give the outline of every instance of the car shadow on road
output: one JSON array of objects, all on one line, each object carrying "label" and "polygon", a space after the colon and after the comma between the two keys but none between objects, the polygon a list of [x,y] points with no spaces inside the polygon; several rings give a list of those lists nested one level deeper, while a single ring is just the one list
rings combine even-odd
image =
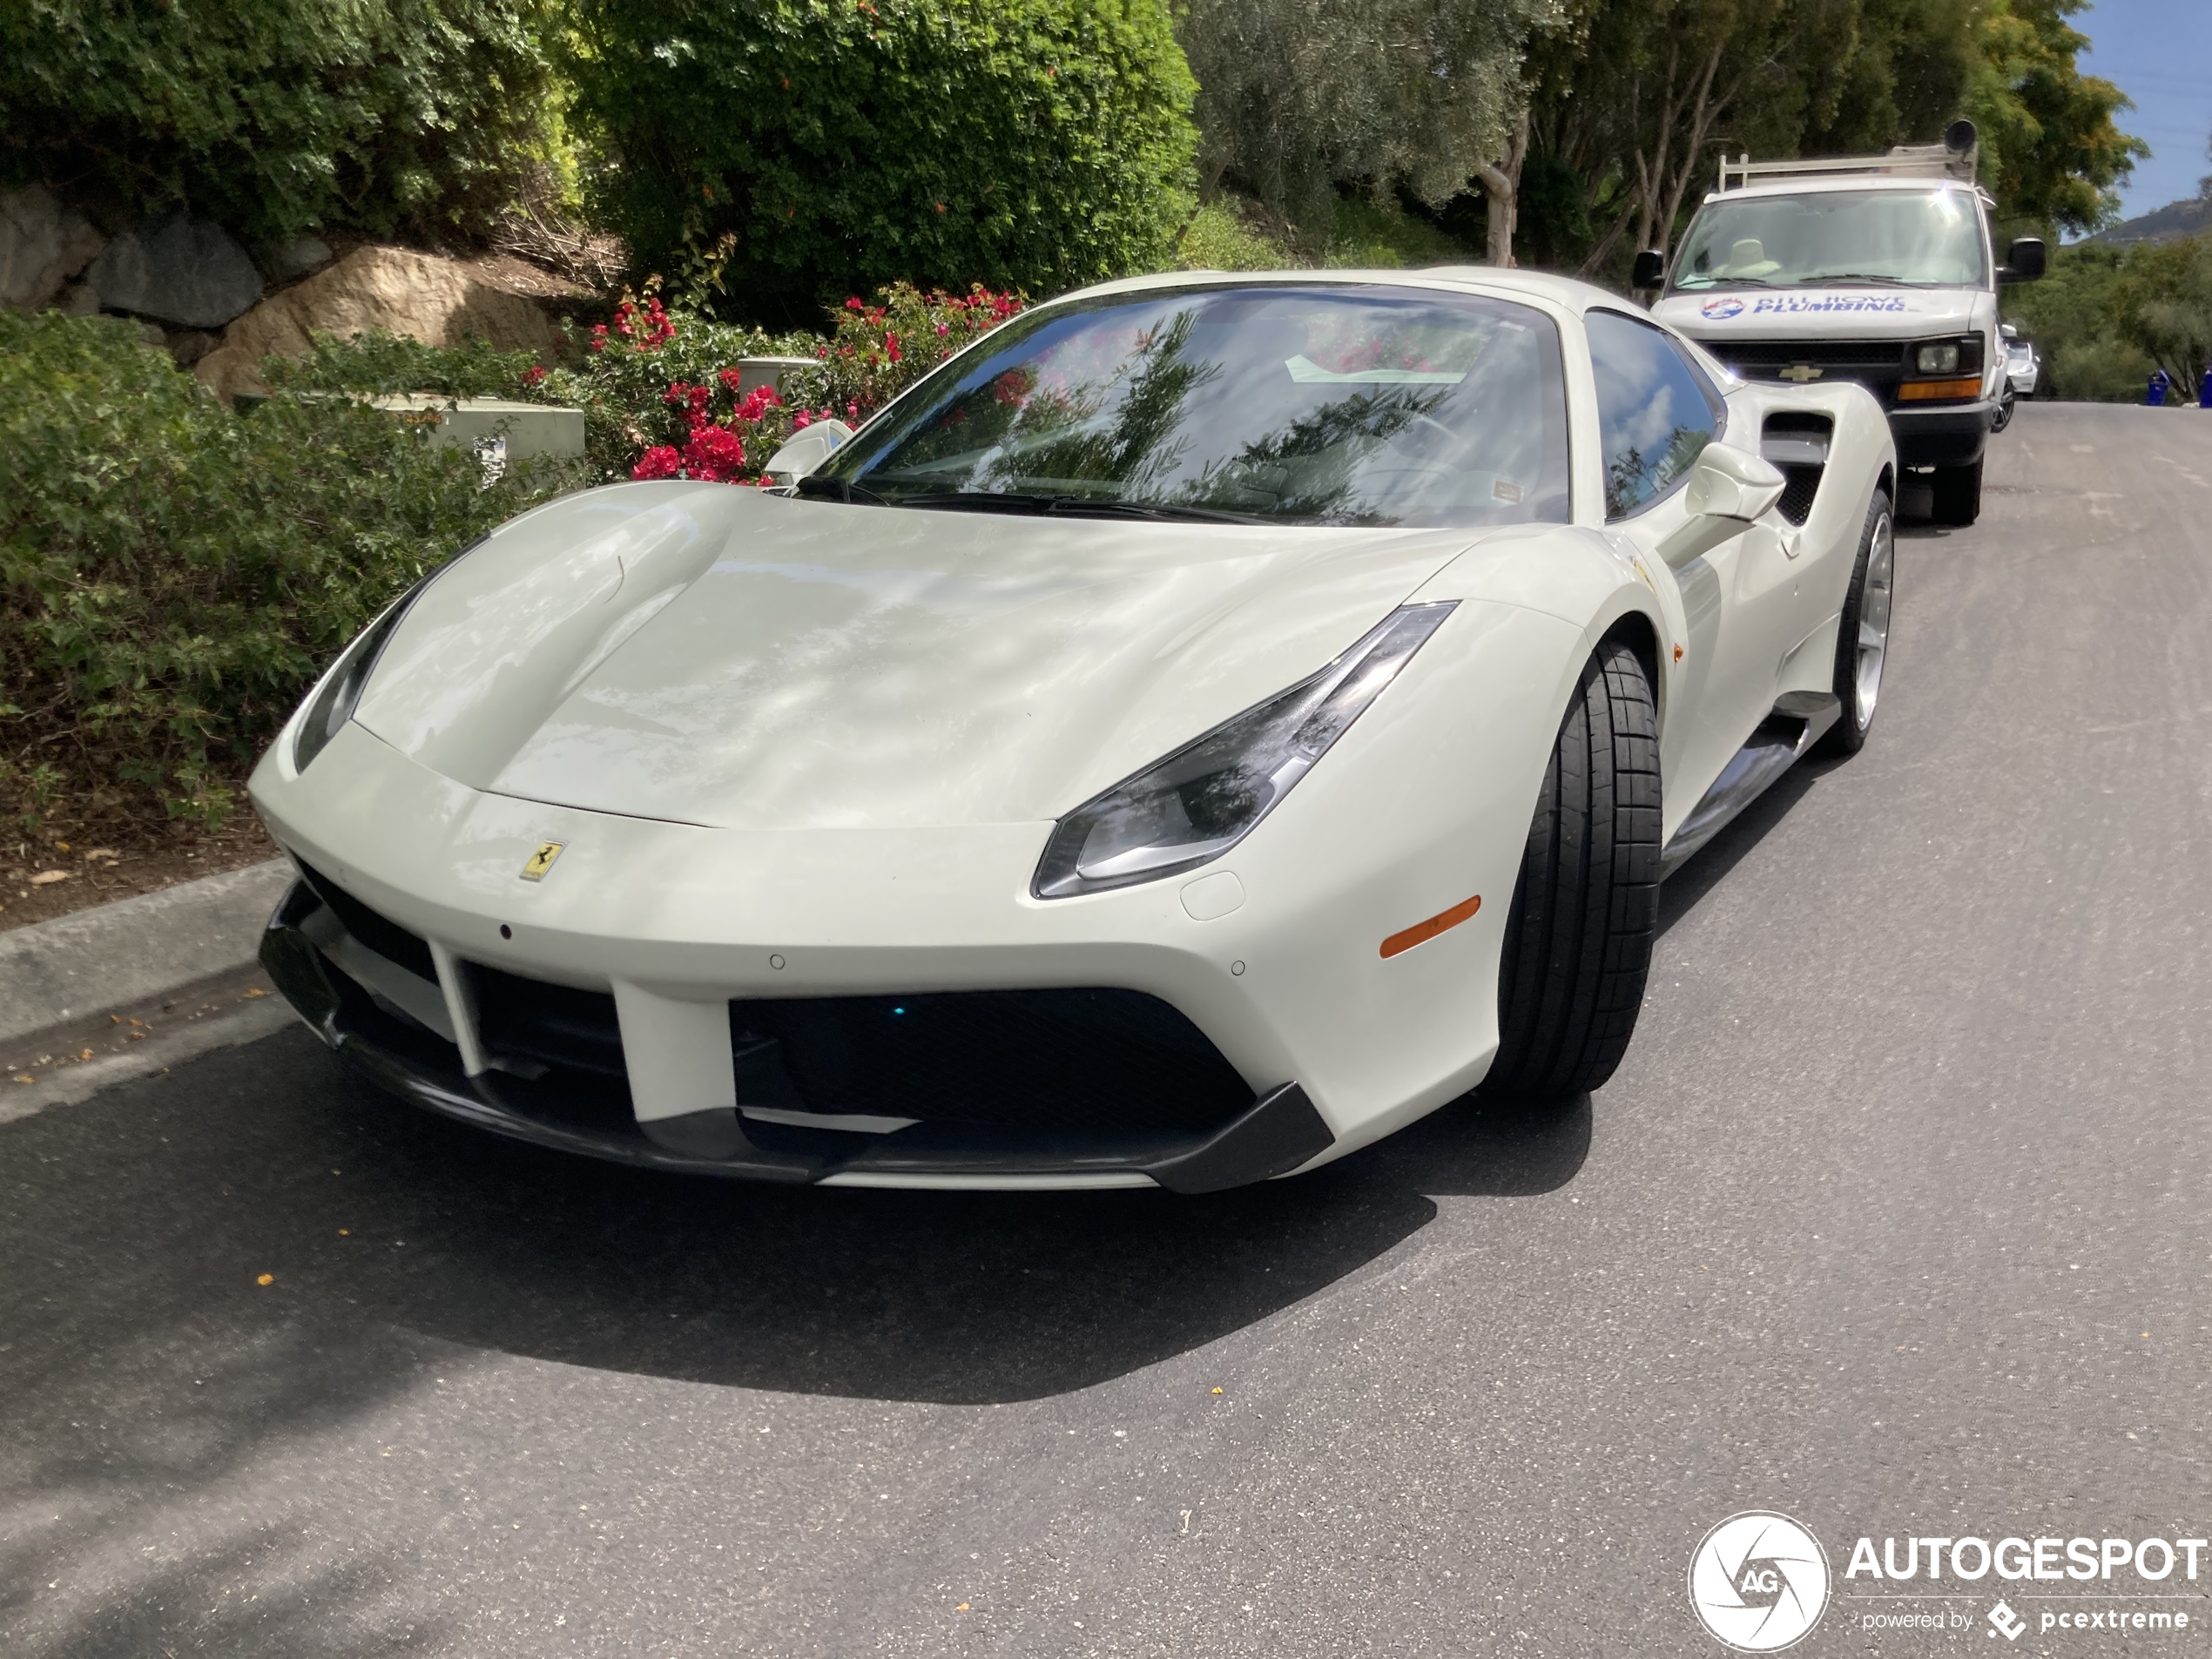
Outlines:
[{"label": "car shadow on road", "polygon": [[[1196,1199],[1159,1192],[986,1194],[774,1188],[634,1170],[508,1142],[417,1111],[347,1080],[307,1033],[292,1031],[7,1129],[12,1156],[58,1178],[17,1187],[6,1221],[20,1239],[100,1231],[85,1206],[106,1212],[116,1237],[71,1251],[78,1337],[136,1345],[165,1323],[199,1321],[195,1298],[231,1298],[266,1270],[302,1319],[380,1323],[456,1344],[642,1374],[792,1392],[968,1404],[1031,1399],[1089,1386],[1190,1350],[1271,1316],[1383,1257],[1433,1219],[1441,1195],[1511,1200],[1553,1191],[1574,1177],[1589,1150],[1589,1099],[1548,1109],[1471,1097],[1314,1175]],[[67,1388],[67,1378],[21,1376],[33,1341],[11,1356],[17,1385]],[[87,1332],[84,1309],[111,1330]]]}]

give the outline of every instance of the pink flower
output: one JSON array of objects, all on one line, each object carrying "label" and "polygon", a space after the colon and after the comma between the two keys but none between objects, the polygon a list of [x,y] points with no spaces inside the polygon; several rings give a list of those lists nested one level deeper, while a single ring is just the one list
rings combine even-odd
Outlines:
[{"label": "pink flower", "polygon": [[666,478],[678,475],[684,459],[673,447],[656,446],[646,450],[633,468],[632,477],[636,480],[651,480]]},{"label": "pink flower", "polygon": [[940,322],[935,327],[935,332],[941,337],[946,336],[948,333],[948,325],[943,322]]},{"label": "pink flower", "polygon": [[849,298],[844,302],[846,309],[857,312],[865,311],[864,302],[856,296]]}]

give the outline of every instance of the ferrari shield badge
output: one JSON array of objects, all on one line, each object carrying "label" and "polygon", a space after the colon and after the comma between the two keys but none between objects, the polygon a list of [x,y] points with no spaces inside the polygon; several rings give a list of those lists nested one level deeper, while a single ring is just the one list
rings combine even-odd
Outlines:
[{"label": "ferrari shield badge", "polygon": [[563,849],[564,844],[556,841],[548,841],[538,846],[520,872],[522,879],[534,882],[543,880]]}]

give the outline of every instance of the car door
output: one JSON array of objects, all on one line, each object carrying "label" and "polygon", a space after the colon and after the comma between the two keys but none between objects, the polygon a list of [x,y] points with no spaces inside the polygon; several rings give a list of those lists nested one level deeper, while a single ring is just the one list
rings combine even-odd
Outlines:
[{"label": "car door", "polygon": [[1699,453],[1717,439],[1757,452],[1759,436],[1748,415],[1732,424],[1727,401],[1674,337],[1645,320],[1600,307],[1584,316],[1597,398],[1608,530],[1635,556],[1655,583],[1671,578],[1679,594],[1686,637],[1669,643],[1682,651],[1661,742],[1669,834],[1772,708],[1783,657],[1805,633],[1795,542],[1783,539],[1784,523],[1773,516],[1694,557],[1667,559],[1668,541],[1688,520],[1683,487]]}]

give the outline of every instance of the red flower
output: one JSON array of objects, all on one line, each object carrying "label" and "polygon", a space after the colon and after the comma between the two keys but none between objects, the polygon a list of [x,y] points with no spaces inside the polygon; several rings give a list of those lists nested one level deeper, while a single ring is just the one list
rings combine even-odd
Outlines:
[{"label": "red flower", "polygon": [[633,468],[632,477],[636,480],[653,480],[676,476],[684,459],[673,447],[656,446],[646,450]]},{"label": "red flower", "polygon": [[720,371],[718,377],[723,385],[734,395],[738,392],[742,382],[742,371],[735,368],[726,368]]},{"label": "red flower", "polygon": [[739,436],[718,425],[702,424],[695,427],[681,456],[689,476],[710,482],[732,482],[743,467],[745,449]]},{"label": "red flower", "polygon": [[547,377],[548,372],[543,366],[533,366],[521,376],[523,385],[533,388],[540,385]]},{"label": "red flower", "polygon": [[857,312],[865,310],[864,303],[859,297],[850,297],[844,302],[846,309]]}]

